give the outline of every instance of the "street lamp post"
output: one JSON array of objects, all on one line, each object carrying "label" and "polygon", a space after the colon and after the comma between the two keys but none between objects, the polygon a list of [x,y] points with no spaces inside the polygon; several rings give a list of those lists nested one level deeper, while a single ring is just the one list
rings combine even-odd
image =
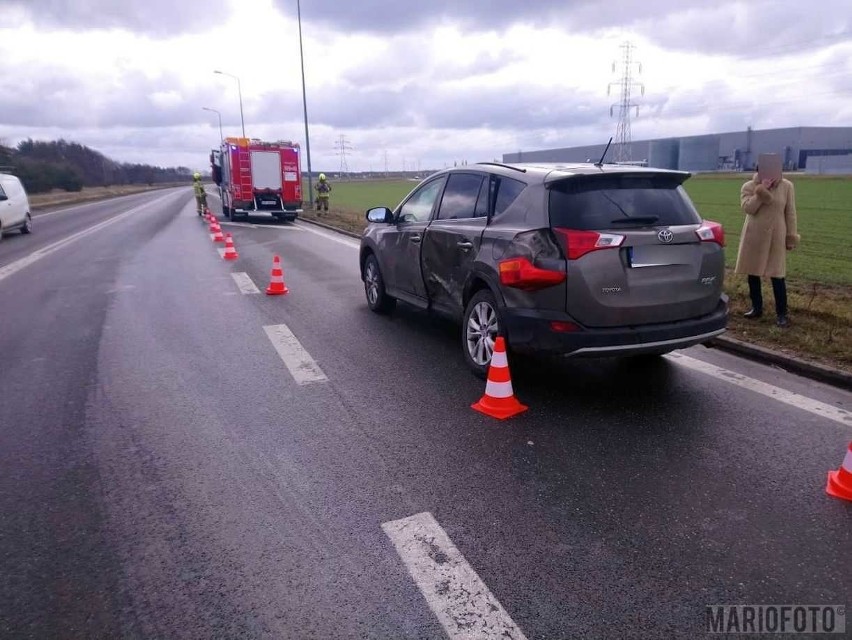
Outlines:
[{"label": "street lamp post", "polygon": [[235,79],[237,81],[239,101],[241,121],[242,133],[242,137],[245,138],[245,129],[243,113],[243,108],[241,94],[241,86],[239,77],[235,75],[219,70],[215,70],[214,73],[217,74],[228,76]]},{"label": "street lamp post", "polygon": [[223,135],[222,124],[221,113],[214,109],[206,107],[202,107],[203,110],[215,113],[218,117],[219,128],[220,134],[220,143],[224,140]]},{"label": "street lamp post", "polygon": [[297,0],[297,16],[299,36],[302,84],[303,94],[304,124],[305,124],[306,148],[308,175],[309,201],[309,207],[313,206],[314,198],[313,200],[312,182],[311,163],[307,107],[306,100],[306,91],[304,65],[304,58],[302,42],[301,16],[300,7],[300,0]]}]

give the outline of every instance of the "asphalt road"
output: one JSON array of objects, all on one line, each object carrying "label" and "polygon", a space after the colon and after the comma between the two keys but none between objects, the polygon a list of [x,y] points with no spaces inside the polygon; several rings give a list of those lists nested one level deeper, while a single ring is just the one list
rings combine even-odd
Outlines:
[{"label": "asphalt road", "polygon": [[[33,236],[8,235],[0,246],[0,636],[11,638],[413,638],[498,637],[497,625],[514,638],[704,638],[706,604],[847,604],[852,590],[852,505],[824,495],[826,472],[839,467],[852,435],[851,394],[700,347],[655,361],[513,362],[515,392],[531,410],[505,423],[470,410],[484,386],[464,369],[456,327],[402,305],[389,319],[368,312],[357,272],[357,241],[305,225],[229,225],[240,258],[224,262],[193,209],[190,188],[138,195],[37,217]],[[246,294],[231,274],[244,272],[261,291],[268,284],[273,254],[282,256],[288,296]]]}]

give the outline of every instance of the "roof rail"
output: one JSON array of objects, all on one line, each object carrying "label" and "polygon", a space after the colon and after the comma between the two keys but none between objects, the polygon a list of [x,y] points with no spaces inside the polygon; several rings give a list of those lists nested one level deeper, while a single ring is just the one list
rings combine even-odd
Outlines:
[{"label": "roof rail", "polygon": [[476,165],[482,165],[497,166],[517,171],[522,173],[526,173],[527,169],[503,163],[497,162],[480,162]]}]

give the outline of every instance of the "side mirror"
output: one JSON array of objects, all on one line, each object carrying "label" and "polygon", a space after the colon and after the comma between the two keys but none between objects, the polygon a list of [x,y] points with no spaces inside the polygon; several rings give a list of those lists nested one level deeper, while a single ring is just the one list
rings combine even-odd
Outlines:
[{"label": "side mirror", "polygon": [[371,223],[388,224],[393,223],[393,214],[391,210],[386,207],[378,207],[367,210],[366,214],[367,221]]}]

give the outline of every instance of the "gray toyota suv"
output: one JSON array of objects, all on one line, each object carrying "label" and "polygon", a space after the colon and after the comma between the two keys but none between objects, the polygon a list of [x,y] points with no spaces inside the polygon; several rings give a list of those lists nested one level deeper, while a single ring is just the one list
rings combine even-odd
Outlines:
[{"label": "gray toyota suv", "polygon": [[514,164],[484,163],[440,171],[419,184],[393,211],[384,207],[369,209],[360,250],[361,273],[369,307],[379,313],[391,312],[397,300],[446,315],[462,323],[462,349],[466,362],[478,375],[486,374],[496,335],[502,334],[513,352],[576,356],[612,356],[658,354],[704,342],[726,330],[727,298],[722,292],[724,272],[724,235],[721,225],[702,219],[682,186],[689,173],[621,165]]}]

